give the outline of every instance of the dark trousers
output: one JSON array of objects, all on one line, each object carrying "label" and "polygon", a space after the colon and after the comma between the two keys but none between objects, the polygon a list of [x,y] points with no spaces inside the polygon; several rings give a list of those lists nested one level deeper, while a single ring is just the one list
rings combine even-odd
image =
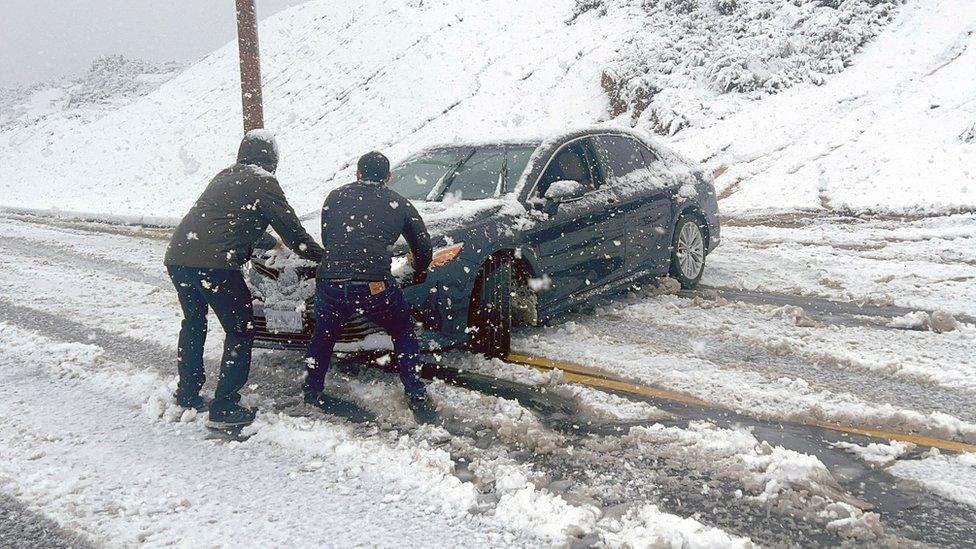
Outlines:
[{"label": "dark trousers", "polygon": [[307,353],[307,374],[304,390],[317,392],[322,390],[335,345],[341,334],[344,325],[355,312],[359,313],[388,332],[392,339],[397,369],[406,394],[411,397],[425,395],[425,389],[417,374],[420,365],[419,344],[410,315],[410,308],[400,288],[388,282],[386,290],[373,296],[366,282],[338,282],[319,279],[316,284],[314,332]]},{"label": "dark trousers", "polygon": [[212,308],[226,333],[223,355],[214,399],[209,408],[215,412],[233,408],[240,400],[239,392],[248,379],[253,341],[253,318],[252,297],[240,270],[195,268],[169,265],[168,272],[176,288],[184,316],[178,342],[178,361],[179,381],[176,398],[189,399],[197,395],[205,381],[203,353],[207,330],[207,308]]}]

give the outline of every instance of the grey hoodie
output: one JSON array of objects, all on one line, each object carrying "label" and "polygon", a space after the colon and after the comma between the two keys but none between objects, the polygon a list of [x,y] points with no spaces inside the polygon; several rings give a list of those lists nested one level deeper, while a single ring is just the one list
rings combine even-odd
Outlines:
[{"label": "grey hoodie", "polygon": [[265,233],[270,224],[290,248],[303,258],[318,262],[322,256],[322,249],[306,232],[287,201],[279,184],[273,174],[278,164],[278,153],[274,138],[265,130],[252,130],[242,139],[236,163],[217,174],[177,227],[167,249],[164,262],[167,266],[173,265],[201,268],[237,269],[249,260],[255,243],[269,249],[275,242]]}]

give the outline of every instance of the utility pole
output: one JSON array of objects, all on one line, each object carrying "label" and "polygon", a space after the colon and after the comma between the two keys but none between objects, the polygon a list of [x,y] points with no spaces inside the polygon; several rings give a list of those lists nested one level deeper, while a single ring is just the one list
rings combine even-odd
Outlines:
[{"label": "utility pole", "polygon": [[258,37],[258,27],[255,0],[236,0],[241,82],[244,132],[264,127],[263,104]]}]

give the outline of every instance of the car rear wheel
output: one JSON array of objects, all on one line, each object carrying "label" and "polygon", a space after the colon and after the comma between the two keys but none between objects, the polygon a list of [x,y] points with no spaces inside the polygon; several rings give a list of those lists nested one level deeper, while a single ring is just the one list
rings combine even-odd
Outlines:
[{"label": "car rear wheel", "polygon": [[705,264],[706,250],[704,231],[701,221],[693,215],[682,214],[676,224],[672,249],[670,271],[671,276],[679,281],[683,289],[691,289],[697,286],[702,276]]},{"label": "car rear wheel", "polygon": [[468,323],[469,341],[469,349],[490,357],[505,357],[510,353],[512,318],[512,282],[513,268],[512,259],[505,257],[495,257],[488,260],[483,266],[473,289]]}]

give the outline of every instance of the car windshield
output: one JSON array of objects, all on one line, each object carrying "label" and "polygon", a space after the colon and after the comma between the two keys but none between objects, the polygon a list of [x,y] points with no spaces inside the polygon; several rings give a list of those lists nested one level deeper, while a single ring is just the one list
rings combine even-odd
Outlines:
[{"label": "car windshield", "polygon": [[404,163],[393,170],[389,187],[402,196],[410,200],[426,200],[431,193],[448,173],[458,162],[462,155],[470,154],[470,149],[444,149],[429,151]]},{"label": "car windshield", "polygon": [[[531,155],[535,148],[530,146],[463,147],[432,150],[410,160],[394,169],[390,187],[406,198],[413,200],[441,200],[446,193],[459,200],[474,200],[492,197],[511,192],[526,166]],[[450,180],[444,181],[445,176],[450,176]]]}]

